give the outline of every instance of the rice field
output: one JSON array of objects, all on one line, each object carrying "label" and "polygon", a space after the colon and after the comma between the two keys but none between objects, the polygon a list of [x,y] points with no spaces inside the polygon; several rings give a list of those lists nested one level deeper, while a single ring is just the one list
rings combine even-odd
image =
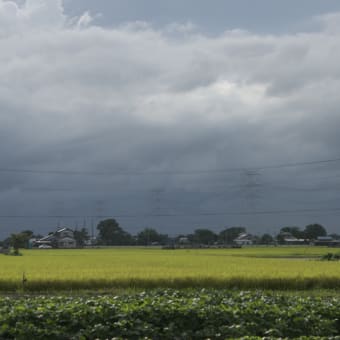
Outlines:
[{"label": "rice field", "polygon": [[340,252],[335,249],[319,247],[255,247],[239,249],[182,249],[171,250],[140,248],[120,248],[98,249],[68,250],[22,250],[23,256],[10,256],[0,255],[0,291],[13,291],[24,290],[29,291],[92,290],[120,288],[208,288],[235,288],[244,289],[253,288],[289,290],[287,289],[340,288],[340,261],[321,261],[320,256],[332,252]]}]

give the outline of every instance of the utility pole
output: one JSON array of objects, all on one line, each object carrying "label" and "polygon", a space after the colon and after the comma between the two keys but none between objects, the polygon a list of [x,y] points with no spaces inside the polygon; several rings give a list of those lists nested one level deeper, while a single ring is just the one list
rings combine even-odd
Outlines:
[{"label": "utility pole", "polygon": [[261,180],[261,176],[260,172],[252,170],[244,170],[241,174],[241,189],[243,192],[243,196],[245,200],[246,205],[248,209],[256,207],[258,201],[261,197],[260,192],[261,186],[262,188]]},{"label": "utility pole", "polygon": [[164,188],[160,187],[158,188],[156,188],[151,191],[152,203],[152,214],[156,214],[154,215],[160,214],[162,209],[161,204],[162,195],[163,195],[165,191]]},{"label": "utility pole", "polygon": [[94,237],[94,225],[93,216],[91,219],[91,238],[93,241]]}]

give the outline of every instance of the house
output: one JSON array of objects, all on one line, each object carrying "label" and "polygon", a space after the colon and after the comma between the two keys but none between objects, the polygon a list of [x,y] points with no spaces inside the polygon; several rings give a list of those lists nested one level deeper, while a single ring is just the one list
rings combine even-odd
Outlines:
[{"label": "house", "polygon": [[340,241],[338,240],[333,239],[333,237],[329,236],[320,236],[312,243],[316,246],[322,246],[335,247],[340,246]]},{"label": "house", "polygon": [[64,227],[64,228],[59,229],[55,232],[50,233],[46,236],[40,239],[35,241],[35,246],[38,247],[43,245],[50,246],[54,248],[58,248],[67,249],[76,248],[76,241],[74,237],[74,233],[72,229]]},{"label": "house", "polygon": [[8,255],[10,251],[10,248],[8,247],[0,247],[0,254],[4,254]]},{"label": "house", "polygon": [[179,244],[183,245],[187,245],[191,243],[188,238],[189,237],[180,237],[178,241]]},{"label": "house", "polygon": [[307,243],[308,242],[304,239],[299,239],[295,237],[290,237],[292,238],[284,238],[284,242],[282,242],[286,245],[302,245]]},{"label": "house", "polygon": [[294,236],[289,232],[281,232],[278,237],[278,239],[281,244],[288,245],[302,245],[308,243],[308,240],[303,239],[301,238],[297,238]]},{"label": "house", "polygon": [[234,238],[234,243],[237,245],[241,246],[246,245],[252,245],[254,242],[254,238],[251,234],[245,233],[241,233],[235,240]]}]

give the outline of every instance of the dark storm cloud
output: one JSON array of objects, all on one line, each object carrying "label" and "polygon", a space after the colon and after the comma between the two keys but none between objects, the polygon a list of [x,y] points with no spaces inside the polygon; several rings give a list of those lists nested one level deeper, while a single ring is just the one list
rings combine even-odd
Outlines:
[{"label": "dark storm cloud", "polygon": [[[200,225],[217,229],[230,224],[244,224],[255,231],[272,230],[285,224],[306,224],[317,220],[336,230],[336,213],[324,217],[325,211],[304,214],[258,215],[218,215],[224,212],[270,211],[336,207],[338,163],[293,168],[252,170],[248,168],[280,163],[336,158],[340,141],[337,131],[340,82],[338,64],[340,48],[336,13],[314,19],[322,27],[316,32],[280,35],[252,33],[240,30],[231,30],[213,36],[205,34],[191,26],[174,24],[161,28],[143,23],[133,23],[106,28],[96,25],[88,13],[77,17],[65,15],[61,1],[30,0],[20,6],[10,1],[0,1],[0,148],[2,157],[0,183],[0,215],[70,215],[79,217],[44,219],[1,219],[3,235],[24,225],[45,233],[58,223],[73,224],[81,222],[81,216],[104,215],[121,216],[121,223],[132,232],[149,225],[171,234],[189,231]],[[215,170],[231,168],[238,170],[221,172]],[[175,217],[154,217],[160,215],[182,215]]]}]

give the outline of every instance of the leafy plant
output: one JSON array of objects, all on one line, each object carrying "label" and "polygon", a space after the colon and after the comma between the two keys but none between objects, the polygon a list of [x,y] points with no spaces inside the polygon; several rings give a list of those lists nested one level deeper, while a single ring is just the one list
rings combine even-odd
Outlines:
[{"label": "leafy plant", "polygon": [[311,339],[315,337],[334,338],[340,335],[340,298],[336,297],[323,298],[313,297],[303,297],[297,294],[288,295],[269,293],[259,291],[247,292],[237,292],[201,289],[185,291],[173,290],[158,290],[119,296],[73,297],[48,297],[44,296],[19,298],[0,298],[0,339],[112,339],[224,339],[228,338],[257,339],[290,338]]},{"label": "leafy plant", "polygon": [[322,260],[327,261],[339,261],[340,259],[340,254],[330,253],[328,253],[326,254],[321,257]]}]

